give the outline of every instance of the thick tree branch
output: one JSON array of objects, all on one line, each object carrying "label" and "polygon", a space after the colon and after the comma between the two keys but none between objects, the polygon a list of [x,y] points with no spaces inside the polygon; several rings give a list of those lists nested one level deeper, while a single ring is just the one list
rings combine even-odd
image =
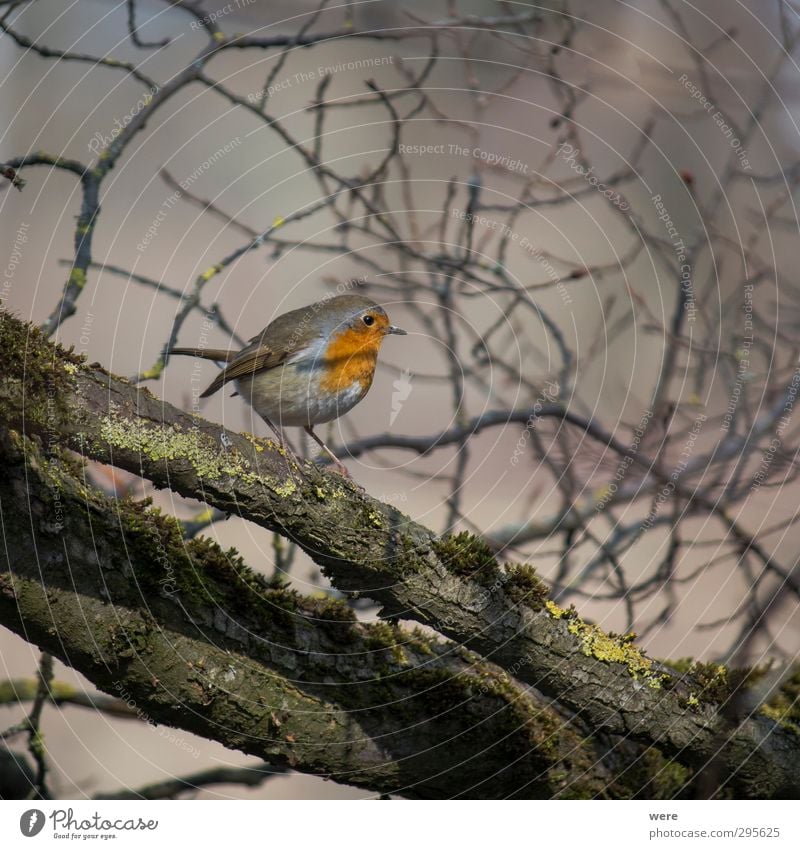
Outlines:
[{"label": "thick tree branch", "polygon": [[342,601],[307,599],[263,580],[231,552],[224,552],[207,539],[183,540],[177,521],[136,502],[113,501],[87,487],[74,461],[57,454],[47,457],[27,438],[8,430],[0,432],[0,456],[5,467],[0,492],[5,546],[0,573],[0,620],[24,638],[39,645],[83,673],[100,688],[119,697],[145,721],[176,726],[275,763],[374,790],[423,797],[596,795],[607,783],[583,739],[553,710],[538,703],[503,673],[465,650],[381,623],[363,626]]},{"label": "thick tree branch", "polygon": [[695,767],[714,759],[722,779],[754,796],[788,795],[800,790],[796,765],[800,749],[798,736],[741,699],[735,701],[739,713],[732,719],[721,710],[732,703],[732,687],[724,670],[716,677],[682,676],[650,660],[626,638],[610,636],[548,600],[545,589],[527,566],[510,565],[501,570],[488,549],[470,535],[440,539],[398,511],[358,491],[352,484],[308,464],[298,469],[269,442],[225,432],[223,428],[183,412],[97,367],[81,364],[53,348],[39,333],[8,317],[2,323],[0,350],[7,368],[0,392],[0,412],[8,425],[142,475],[183,495],[201,498],[220,509],[235,513],[291,538],[316,560],[340,590],[368,595],[383,605],[383,615],[420,621],[475,650],[579,714],[591,726],[649,743]]},{"label": "thick tree branch", "polygon": [[181,794],[198,790],[209,785],[232,784],[255,787],[275,776],[285,774],[290,770],[267,762],[251,767],[218,767],[200,771],[186,776],[154,783],[135,790],[125,790],[109,794],[100,794],[94,798],[103,799],[171,799]]}]

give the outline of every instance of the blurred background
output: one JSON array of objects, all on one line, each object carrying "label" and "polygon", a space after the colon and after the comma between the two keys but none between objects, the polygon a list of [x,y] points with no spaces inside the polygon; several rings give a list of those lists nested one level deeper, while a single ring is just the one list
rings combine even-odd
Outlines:
[{"label": "blurred background", "polygon": [[[222,392],[199,404],[196,396],[215,375],[214,364],[162,356],[171,333],[180,346],[236,347],[281,313],[316,300],[353,280],[411,334],[387,342],[373,388],[364,402],[325,433],[329,443],[353,449],[347,467],[365,490],[438,531],[468,529],[482,533],[505,559],[529,561],[581,615],[615,631],[635,630],[651,657],[789,664],[798,651],[796,424],[793,414],[798,349],[796,188],[798,179],[797,10],[787,2],[585,2],[538,4],[491,2],[195,3],[36,0],[1,4],[0,71],[3,116],[0,156],[27,182],[20,192],[6,178],[0,196],[4,307],[116,373],[139,380],[158,396],[232,428],[266,436],[267,429],[241,400]],[[66,799],[111,793],[214,766],[257,762],[206,740],[74,706],[46,710],[43,724],[55,795]],[[133,477],[96,465],[92,479],[106,490],[148,496],[268,575],[280,575],[305,594],[332,591],[311,561],[244,520],[210,521],[201,504],[154,491]],[[101,184],[88,268],[70,316],[58,304],[81,251],[82,182],[65,160],[95,169],[119,154]],[[279,775],[253,788],[216,785],[196,791],[200,797],[358,798],[369,794],[306,776]],[[207,61],[202,76],[160,99],[216,36],[266,39],[279,34],[342,34],[312,45],[230,47]],[[0,680],[31,678],[37,649],[0,628]],[[536,413],[557,403],[620,442],[622,453],[560,418]],[[91,694],[89,682],[57,663],[56,678]],[[400,435],[432,443],[427,454],[392,446]],[[0,727],[21,719],[24,705],[0,706]],[[770,566],[741,535],[769,553]]]}]

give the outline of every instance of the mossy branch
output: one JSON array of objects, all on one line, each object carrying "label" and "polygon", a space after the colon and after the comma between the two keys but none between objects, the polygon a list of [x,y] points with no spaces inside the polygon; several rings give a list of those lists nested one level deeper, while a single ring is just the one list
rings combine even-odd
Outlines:
[{"label": "mossy branch", "polygon": [[[34,442],[17,433],[0,429],[0,456],[4,469],[0,493],[4,522],[4,551],[13,554],[13,562],[0,562],[0,620],[19,635],[42,646],[78,670],[145,722],[168,724],[292,768],[381,792],[426,797],[516,795],[539,797],[596,795],[610,782],[588,746],[563,718],[519,687],[508,675],[464,650],[384,623],[360,624],[342,601],[307,599],[288,589],[268,584],[236,555],[205,539],[184,540],[177,521],[139,502],[114,501],[87,487],[73,461],[44,456]],[[73,694],[53,689],[52,699],[70,701]],[[22,681],[15,698],[32,695]],[[0,688],[1,701],[12,695]]]},{"label": "mossy branch", "polygon": [[442,539],[395,509],[368,496],[340,477],[307,464],[299,469],[271,443],[238,434],[173,407],[95,365],[90,367],[50,345],[38,332],[8,316],[0,324],[0,349],[7,369],[0,388],[0,417],[7,425],[141,475],[156,484],[238,514],[291,539],[309,553],[339,589],[369,596],[383,605],[383,615],[419,621],[467,646],[582,716],[589,726],[653,745],[697,769],[713,759],[721,782],[728,782],[750,796],[788,795],[800,790],[796,765],[800,750],[800,735],[752,706],[733,720],[722,710],[730,706],[733,687],[713,690],[713,697],[698,698],[704,687],[688,673],[681,674],[648,658],[628,636],[615,637],[554,604],[530,567],[523,565],[500,566],[484,543],[468,534]]}]

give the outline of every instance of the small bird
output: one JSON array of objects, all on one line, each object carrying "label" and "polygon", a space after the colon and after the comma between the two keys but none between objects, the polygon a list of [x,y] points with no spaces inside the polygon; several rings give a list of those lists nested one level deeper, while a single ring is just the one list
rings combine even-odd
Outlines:
[{"label": "small bird", "polygon": [[332,459],[341,472],[348,475],[346,468],[314,431],[315,425],[331,421],[345,414],[364,398],[371,386],[381,345],[387,335],[406,335],[406,331],[391,324],[384,309],[369,298],[356,294],[346,294],[328,298],[282,315],[275,319],[240,351],[213,349],[173,348],[171,354],[190,355],[227,364],[200,396],[206,398],[233,380],[237,391],[267,423],[283,445],[287,444],[282,431],[283,426],[301,426]]}]

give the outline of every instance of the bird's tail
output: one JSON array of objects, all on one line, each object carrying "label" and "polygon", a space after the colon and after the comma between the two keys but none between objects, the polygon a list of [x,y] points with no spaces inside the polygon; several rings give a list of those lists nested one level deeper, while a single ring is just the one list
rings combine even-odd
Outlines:
[{"label": "bird's tail", "polygon": [[182,348],[174,348],[168,353],[171,355],[186,355],[221,362],[231,362],[236,356],[238,352],[221,349],[214,349],[204,348],[200,349],[188,348]]}]

